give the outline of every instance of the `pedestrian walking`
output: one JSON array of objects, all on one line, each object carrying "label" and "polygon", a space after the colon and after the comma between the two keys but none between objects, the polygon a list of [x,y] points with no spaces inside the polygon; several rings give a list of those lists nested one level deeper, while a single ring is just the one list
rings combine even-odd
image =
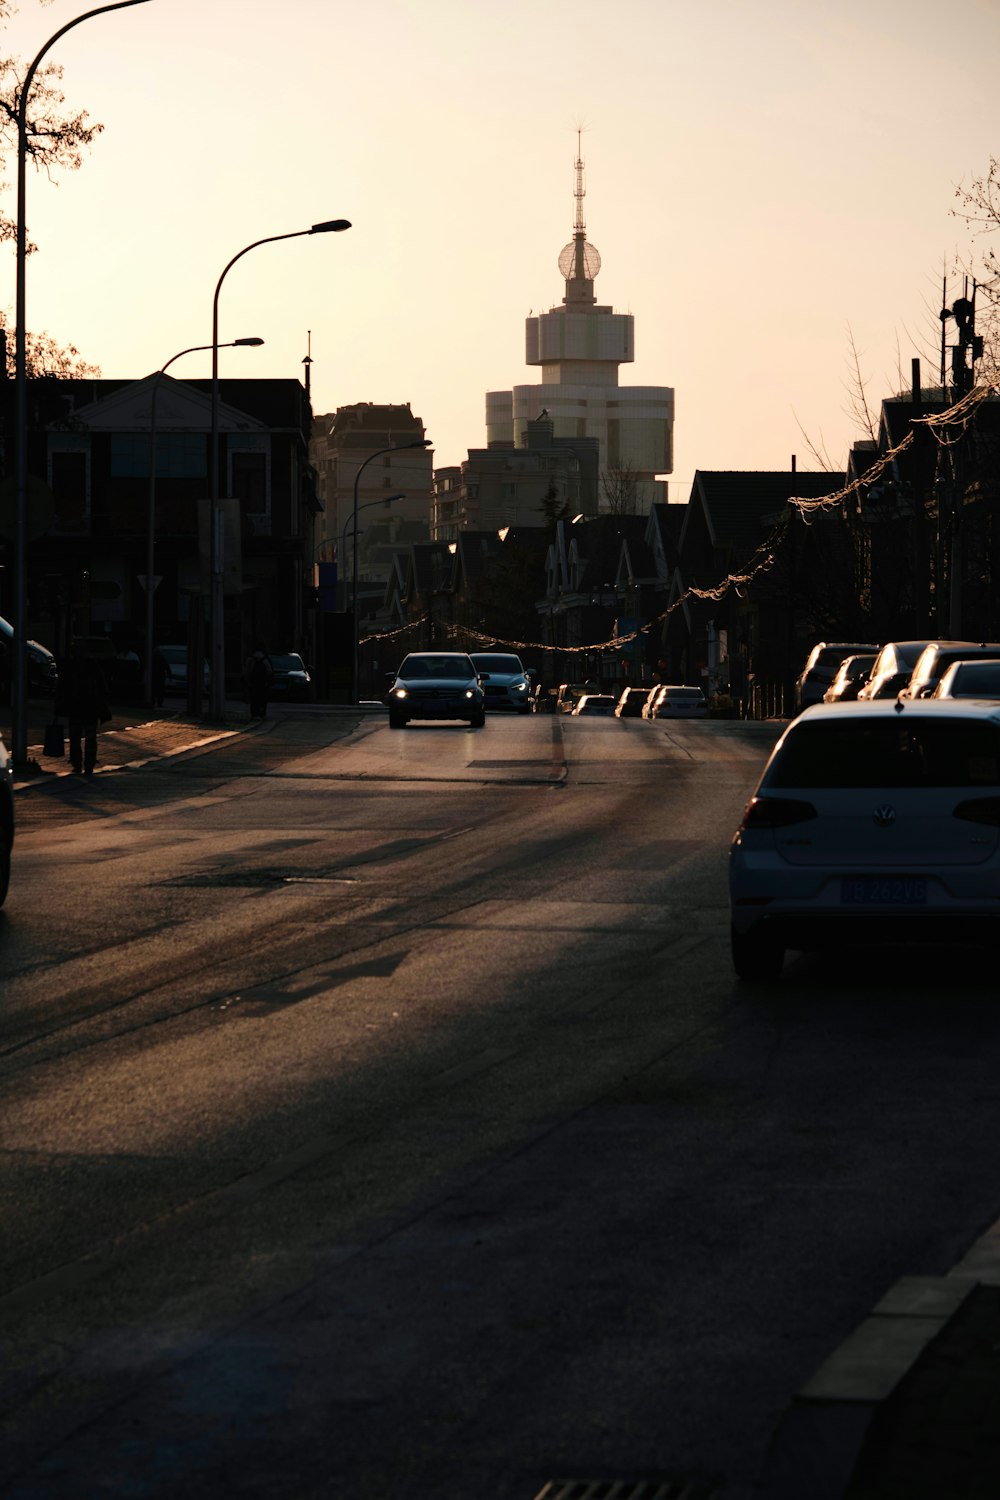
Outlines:
[{"label": "pedestrian walking", "polygon": [[257,644],[245,662],[244,674],[250,714],[253,719],[266,717],[268,692],[274,676],[272,664],[262,645]]},{"label": "pedestrian walking", "polygon": [[110,720],[111,712],[107,699],[107,683],[100,663],[86,654],[85,642],[79,641],[74,644],[70,658],[59,671],[59,683],[56,700],[56,713],[66,715],[69,758],[74,772],[92,777],[97,758],[97,737],[99,725]]}]

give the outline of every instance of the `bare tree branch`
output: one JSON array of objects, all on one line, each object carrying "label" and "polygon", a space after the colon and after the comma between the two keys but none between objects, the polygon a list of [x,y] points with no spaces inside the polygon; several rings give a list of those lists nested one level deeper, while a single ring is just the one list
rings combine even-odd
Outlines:
[{"label": "bare tree branch", "polygon": [[[90,120],[85,111],[66,112],[61,83],[64,70],[54,62],[38,69],[33,80],[26,121],[27,160],[54,183],[61,172],[78,170],[84,161],[84,153],[104,127]],[[7,172],[9,159],[16,156],[18,144],[18,115],[26,66],[17,56],[1,56],[0,61],[0,177]],[[27,336],[30,374],[97,374],[96,367],[87,364],[71,344],[63,350],[48,333]],[[16,241],[16,220],[2,202],[11,194],[10,184],[0,180],[0,243]],[[10,0],[0,0],[0,28],[7,24],[15,7]],[[0,314],[0,328],[6,320]],[[28,242],[29,253],[36,247]],[[37,0],[43,6],[50,0]]]}]

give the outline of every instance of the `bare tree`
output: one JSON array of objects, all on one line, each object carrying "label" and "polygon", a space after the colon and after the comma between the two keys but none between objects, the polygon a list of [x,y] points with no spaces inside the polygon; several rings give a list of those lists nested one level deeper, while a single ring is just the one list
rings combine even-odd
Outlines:
[{"label": "bare tree", "polygon": [[625,515],[636,514],[638,507],[639,472],[635,464],[628,460],[611,465],[601,473],[601,485],[603,497],[609,513],[616,515]]},{"label": "bare tree", "polygon": [[[75,171],[82,165],[84,153],[104,126],[89,119],[85,111],[65,112],[65,97],[60,87],[63,69],[52,62],[39,68],[33,80],[27,115],[27,160],[53,182],[60,171]],[[26,66],[17,56],[0,56],[0,175],[6,174],[10,157],[17,154],[18,112]],[[72,345],[61,346],[47,333],[27,334],[28,371],[32,375],[90,376],[99,373],[96,367],[87,364]],[[9,182],[0,181],[0,242],[16,240],[16,221],[4,207],[2,199],[12,191]],[[0,0],[0,30],[8,23],[15,7],[11,0]],[[13,358],[12,346],[7,352],[8,370]],[[6,321],[0,313],[0,328],[6,328]],[[28,243],[29,253],[36,247]]]},{"label": "bare tree", "polygon": [[974,240],[979,242],[968,264],[962,267],[974,280],[978,297],[976,331],[984,340],[981,371],[995,382],[1000,376],[1000,254],[995,243],[984,242],[1000,232],[1000,157],[992,156],[985,172],[962,183],[954,191],[960,205],[951,212],[970,227]]}]

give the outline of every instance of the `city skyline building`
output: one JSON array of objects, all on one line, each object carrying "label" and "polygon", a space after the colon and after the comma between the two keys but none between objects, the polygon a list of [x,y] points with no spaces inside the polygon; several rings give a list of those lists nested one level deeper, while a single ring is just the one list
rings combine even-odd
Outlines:
[{"label": "city skyline building", "polygon": [[599,443],[600,509],[646,511],[651,502],[667,500],[666,480],[673,467],[674,389],[666,386],[624,386],[619,383],[620,365],[634,361],[634,316],[597,303],[593,284],[601,268],[601,254],[587,238],[583,206],[585,193],[582,151],[579,131],[575,173],[573,238],[561,251],[558,264],[566,286],[562,304],[525,320],[526,364],[541,367],[541,383],[486,393],[487,444],[522,446],[529,424],[545,410],[557,438],[595,438]]}]

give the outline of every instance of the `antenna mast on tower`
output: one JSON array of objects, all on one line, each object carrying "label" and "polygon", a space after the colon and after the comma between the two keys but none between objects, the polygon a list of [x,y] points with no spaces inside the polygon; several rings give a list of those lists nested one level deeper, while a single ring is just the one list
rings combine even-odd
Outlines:
[{"label": "antenna mast on tower", "polygon": [[600,256],[595,247],[587,242],[583,201],[586,194],[584,179],[584,161],[582,157],[582,130],[578,128],[578,147],[575,162],[575,212],[572,242],[564,248],[559,257],[559,269],[566,281],[567,296],[564,301],[582,305],[594,305],[593,280],[600,270]]}]

